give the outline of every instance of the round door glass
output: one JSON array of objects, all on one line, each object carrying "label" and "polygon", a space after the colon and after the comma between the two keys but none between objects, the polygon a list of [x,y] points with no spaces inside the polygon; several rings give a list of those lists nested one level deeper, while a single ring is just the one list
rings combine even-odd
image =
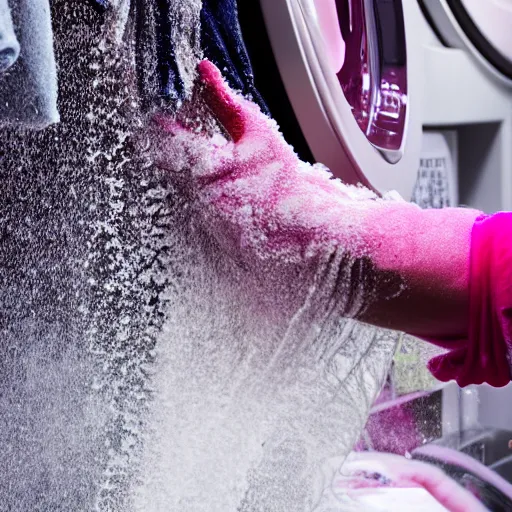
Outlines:
[{"label": "round door glass", "polygon": [[396,163],[401,157],[406,122],[408,97],[407,82],[407,57],[403,10],[401,0],[337,0],[336,4],[340,28],[345,45],[345,53],[342,67],[337,75],[344,94],[351,108],[357,123],[368,139],[376,148],[380,149],[389,161]]}]

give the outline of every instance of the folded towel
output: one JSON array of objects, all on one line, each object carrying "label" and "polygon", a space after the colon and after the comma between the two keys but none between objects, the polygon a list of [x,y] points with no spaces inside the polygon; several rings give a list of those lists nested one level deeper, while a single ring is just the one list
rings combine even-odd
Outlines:
[{"label": "folded towel", "polygon": [[13,65],[19,55],[19,44],[14,33],[10,10],[6,0],[0,0],[0,75]]},{"label": "folded towel", "polygon": [[50,7],[48,0],[15,0],[12,5],[12,16],[15,29],[21,49],[19,58],[6,75],[0,79],[0,126],[13,125],[30,128],[41,129],[59,121],[59,116],[57,108],[57,81],[56,64],[53,49],[53,37],[51,23]]}]

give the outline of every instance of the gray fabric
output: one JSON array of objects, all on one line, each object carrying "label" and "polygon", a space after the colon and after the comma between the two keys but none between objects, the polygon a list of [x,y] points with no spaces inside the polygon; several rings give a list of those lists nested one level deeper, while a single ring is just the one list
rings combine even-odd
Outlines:
[{"label": "gray fabric", "polygon": [[15,63],[19,55],[19,44],[14,33],[10,11],[7,0],[0,0],[0,75]]},{"label": "gray fabric", "polygon": [[29,128],[41,129],[60,120],[57,109],[57,79],[56,66],[53,48],[53,38],[51,24],[50,8],[48,0],[10,0],[13,25],[21,48],[19,58],[9,71],[0,77],[0,126],[12,125]]}]

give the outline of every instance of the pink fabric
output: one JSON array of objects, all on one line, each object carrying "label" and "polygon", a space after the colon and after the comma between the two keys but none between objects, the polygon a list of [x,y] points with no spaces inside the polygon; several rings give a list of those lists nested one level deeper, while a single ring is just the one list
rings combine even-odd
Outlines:
[{"label": "pink fabric", "polygon": [[354,448],[355,453],[370,450],[380,452],[405,456],[408,451],[410,453],[422,443],[422,436],[419,434],[411,404],[406,402],[402,403],[396,403],[392,406],[388,406],[393,400],[391,385],[387,383],[374,403],[374,407],[379,404],[385,404],[387,407],[379,411],[371,412],[364,430],[364,434]]},{"label": "pink fabric", "polygon": [[470,303],[468,337],[459,341],[443,340],[432,340],[451,351],[430,361],[429,367],[435,377],[442,381],[455,379],[460,386],[485,383],[498,387],[507,385],[511,379],[512,339],[512,213],[499,213],[491,216],[482,216],[475,222],[472,232],[469,288],[470,292]]},{"label": "pink fabric", "polygon": [[371,315],[366,319],[371,323],[404,331],[419,337],[457,339],[466,335],[468,320],[468,292],[471,233],[475,220],[482,213],[471,209],[463,208],[429,209],[423,210],[412,205],[393,202],[385,208],[365,213],[364,232],[379,242],[379,247],[372,252],[372,260],[378,269],[400,275],[404,280],[406,287],[402,296],[386,305],[386,301],[380,301],[374,304],[379,316]]},{"label": "pink fabric", "polygon": [[[352,454],[342,467],[337,481],[333,482],[333,486],[350,489],[360,489],[366,487],[380,487],[384,486],[401,488],[416,487],[422,487],[450,512],[483,512],[487,510],[473,495],[450,478],[441,470],[431,465],[417,461],[394,455],[373,452]],[[366,476],[377,474],[388,481],[383,483],[383,478],[377,479]],[[353,479],[347,481],[347,476]]]}]

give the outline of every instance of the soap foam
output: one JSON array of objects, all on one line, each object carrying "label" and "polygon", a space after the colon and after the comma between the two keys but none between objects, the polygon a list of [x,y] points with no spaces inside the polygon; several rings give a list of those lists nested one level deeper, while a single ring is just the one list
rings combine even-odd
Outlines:
[{"label": "soap foam", "polygon": [[[243,200],[226,199],[212,188],[191,186],[190,179],[209,181],[214,170],[210,142],[221,148],[214,154],[228,162],[233,152],[233,144],[218,136],[192,147],[178,137],[164,145],[170,169],[158,168],[147,150],[152,134],[143,128],[139,145],[133,139],[143,126],[137,101],[131,48],[118,46],[118,32],[98,24],[98,16],[86,3],[52,2],[56,53],[59,64],[61,123],[37,134],[1,132],[3,192],[0,220],[3,236],[1,373],[0,494],[3,508],[15,511],[38,510],[208,512],[313,510],[322,490],[315,473],[323,460],[335,454],[344,457],[357,439],[370,406],[382,382],[395,345],[395,336],[341,318],[341,311],[358,311],[366,299],[350,280],[365,269],[357,262],[347,266],[346,255],[326,233],[300,246],[273,237],[282,219],[292,234],[295,223],[315,228],[320,221],[299,211],[308,204],[307,187],[295,189],[289,204],[283,202],[272,219],[250,169],[262,154],[260,143],[248,144],[244,150],[245,181],[225,187]],[[183,30],[181,69],[192,83],[197,58],[195,43],[187,45]],[[216,201],[237,206],[233,218],[244,226],[244,251],[227,227],[231,223],[228,210],[216,209]],[[268,196],[286,168],[266,161],[264,177]],[[175,0],[184,20],[195,19],[198,1]],[[308,180],[328,171],[301,165],[297,170]],[[206,123],[201,110],[191,111],[190,121]],[[326,199],[332,187],[345,187],[322,179]],[[326,210],[323,217],[338,222],[335,214]],[[369,194],[362,190],[346,189],[347,193]]]},{"label": "soap foam", "polygon": [[[313,510],[323,491],[317,476],[324,461],[333,456],[345,457],[357,440],[372,403],[387,373],[397,336],[342,318],[342,314],[356,316],[370,299],[373,284],[365,280],[364,261],[356,257],[367,253],[369,242],[359,239],[362,211],[392,199],[380,199],[367,189],[345,185],[333,179],[326,167],[298,162],[272,120],[260,119],[265,130],[237,144],[215,135],[211,137],[180,128],[173,119],[159,118],[160,129],[148,132],[156,150],[155,160],[181,189],[181,197],[188,197],[186,221],[173,236],[173,245],[182,247],[182,261],[174,260],[174,272],[187,277],[178,291],[169,290],[169,319],[156,344],[156,360],[152,372],[153,398],[134,507],[141,511],[266,511]],[[349,218],[339,218],[345,204],[358,205],[347,210]]]}]

